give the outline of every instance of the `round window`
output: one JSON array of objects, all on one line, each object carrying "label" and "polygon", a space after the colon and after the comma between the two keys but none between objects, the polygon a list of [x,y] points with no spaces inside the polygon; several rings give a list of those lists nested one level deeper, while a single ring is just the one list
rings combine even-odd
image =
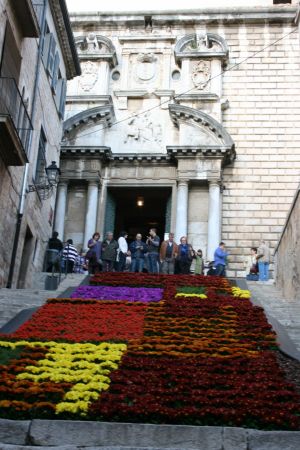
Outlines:
[{"label": "round window", "polygon": [[112,74],[112,78],[115,82],[116,81],[120,79],[120,72],[118,71],[114,71]]},{"label": "round window", "polygon": [[179,70],[174,70],[172,73],[172,79],[175,81],[179,80],[181,76],[181,74]]}]

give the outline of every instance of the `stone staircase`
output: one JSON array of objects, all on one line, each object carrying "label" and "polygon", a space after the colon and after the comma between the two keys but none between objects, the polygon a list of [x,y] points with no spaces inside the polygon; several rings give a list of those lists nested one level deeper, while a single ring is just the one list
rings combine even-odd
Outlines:
[{"label": "stone staircase", "polygon": [[14,289],[0,288],[0,328],[4,325],[21,311],[25,309],[42,306],[48,298],[59,296],[68,289],[77,287],[85,278],[87,276],[83,274],[70,274],[63,279],[56,290],[46,290],[42,288],[28,289]]}]

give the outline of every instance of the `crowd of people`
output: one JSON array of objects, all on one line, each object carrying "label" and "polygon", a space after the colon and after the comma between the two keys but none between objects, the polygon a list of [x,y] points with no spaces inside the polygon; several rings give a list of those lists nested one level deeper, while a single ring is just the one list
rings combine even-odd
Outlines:
[{"label": "crowd of people", "polygon": [[[98,272],[124,271],[141,272],[145,271],[155,274],[159,273],[168,274],[191,274],[191,267],[194,260],[193,274],[204,274],[207,267],[207,275],[226,276],[226,269],[229,253],[224,242],[220,242],[214,253],[214,260],[205,265],[202,249],[195,251],[185,236],[181,236],[179,245],[174,241],[174,233],[169,233],[169,237],[161,243],[156,228],[151,228],[147,237],[144,241],[141,233],[137,233],[133,241],[128,244],[128,234],[125,230],[120,233],[118,240],[115,240],[112,232],[108,231],[101,242],[99,232],[95,232],[87,244],[87,252],[79,254],[71,239],[68,239],[65,245],[58,239],[58,233],[54,232],[48,243],[48,251],[54,252],[48,260],[48,272],[59,261],[63,261],[63,270],[67,273],[77,272],[94,274]],[[245,263],[246,278],[249,280],[265,282],[269,277],[269,269],[270,251],[265,241],[262,241],[258,249],[253,247],[250,250],[250,254]]]}]

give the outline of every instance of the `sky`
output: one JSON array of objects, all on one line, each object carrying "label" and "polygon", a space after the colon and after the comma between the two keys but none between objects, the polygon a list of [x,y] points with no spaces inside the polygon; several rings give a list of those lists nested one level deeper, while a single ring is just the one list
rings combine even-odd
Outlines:
[{"label": "sky", "polygon": [[84,11],[131,11],[146,10],[195,9],[211,7],[246,6],[251,6],[272,4],[271,0],[230,0],[230,4],[227,0],[208,0],[151,0],[149,3],[149,0],[110,0],[109,2],[102,0],[66,0],[68,6],[69,12]]}]

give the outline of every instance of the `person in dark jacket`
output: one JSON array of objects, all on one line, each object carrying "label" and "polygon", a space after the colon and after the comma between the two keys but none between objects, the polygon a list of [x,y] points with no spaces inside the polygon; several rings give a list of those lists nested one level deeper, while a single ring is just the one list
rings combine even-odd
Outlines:
[{"label": "person in dark jacket", "polygon": [[103,272],[106,272],[113,271],[117,255],[117,250],[119,246],[117,242],[113,239],[113,233],[110,231],[106,233],[106,238],[102,243],[102,261],[103,265],[102,268]]},{"label": "person in dark jacket", "polygon": [[148,268],[150,273],[158,273],[159,270],[158,265],[159,253],[160,239],[158,235],[156,233],[157,230],[155,228],[151,228],[149,232],[149,236],[147,238],[146,243],[148,247]]},{"label": "person in dark jacket", "polygon": [[54,269],[59,270],[60,260],[60,256],[63,249],[63,245],[62,241],[58,238],[59,233],[57,231],[53,231],[52,236],[49,240],[48,242],[48,246],[46,254],[46,268],[47,272],[51,272]]},{"label": "person in dark jacket", "polygon": [[180,243],[178,247],[177,257],[176,258],[178,266],[178,272],[181,274],[188,274],[190,273],[190,269],[193,257],[193,249],[191,245],[187,243],[187,237],[183,235],[180,239]]},{"label": "person in dark jacket", "polygon": [[145,256],[145,254],[148,250],[146,243],[142,241],[142,236],[139,232],[136,236],[136,240],[131,243],[129,247],[129,248],[131,255],[131,262],[130,271],[133,272],[137,272],[135,271],[141,272],[143,271]]}]

